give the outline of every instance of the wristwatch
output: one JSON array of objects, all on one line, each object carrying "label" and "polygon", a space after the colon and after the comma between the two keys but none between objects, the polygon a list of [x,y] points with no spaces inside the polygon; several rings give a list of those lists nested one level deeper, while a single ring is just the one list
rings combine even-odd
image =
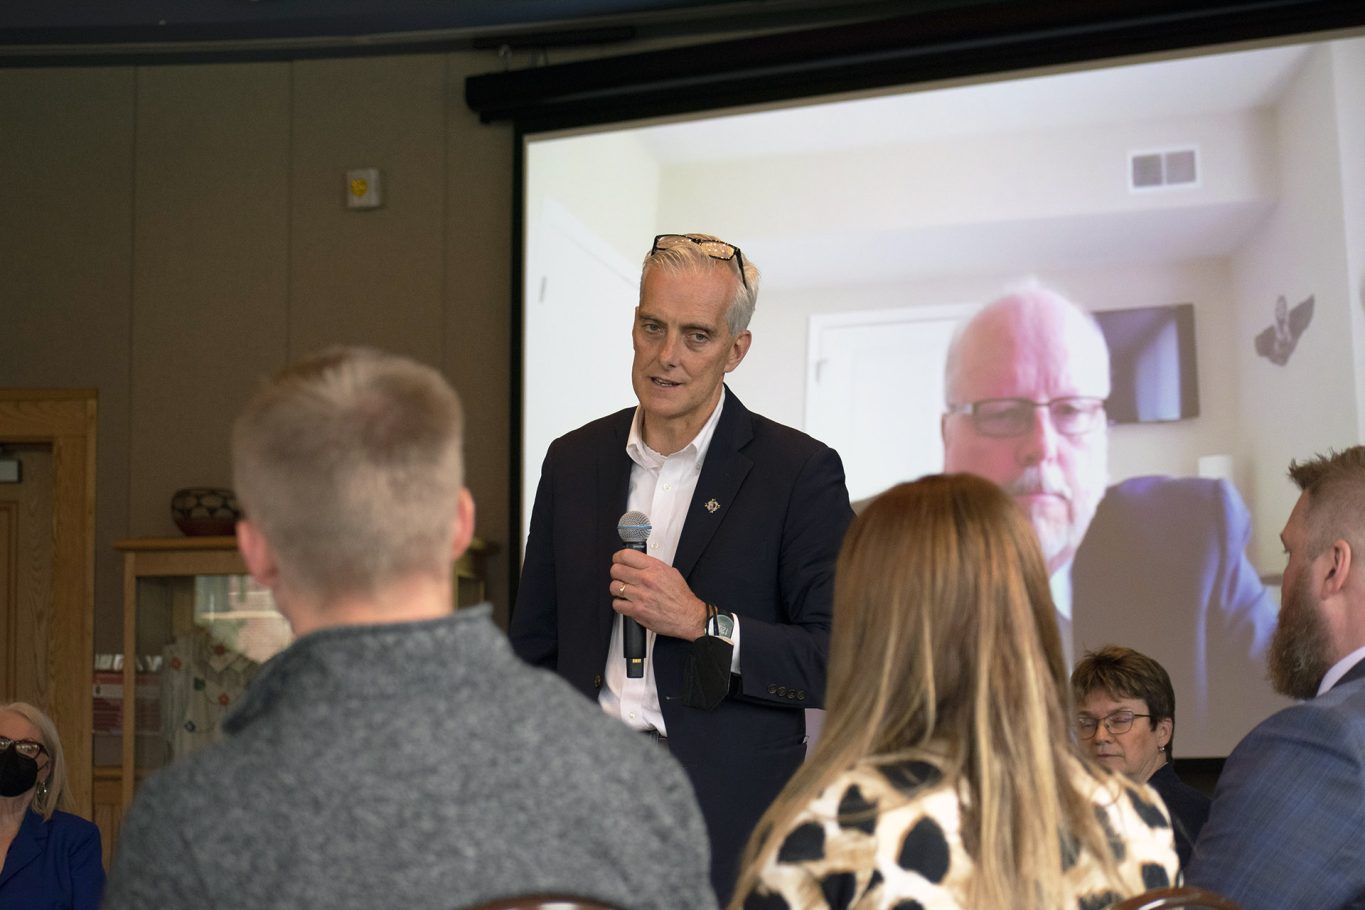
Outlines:
[{"label": "wristwatch", "polygon": [[734,616],[728,612],[718,611],[707,620],[705,630],[706,636],[717,637],[730,641],[733,639],[735,624]]}]

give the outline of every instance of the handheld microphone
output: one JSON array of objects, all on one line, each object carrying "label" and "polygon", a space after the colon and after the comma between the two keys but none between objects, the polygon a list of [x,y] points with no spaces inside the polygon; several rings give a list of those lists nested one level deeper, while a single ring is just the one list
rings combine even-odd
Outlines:
[{"label": "handheld microphone", "polygon": [[[644,663],[646,648],[645,628],[632,618],[623,615],[623,648],[628,678],[641,678],[644,674]],[[636,511],[628,511],[619,519],[617,529],[620,540],[625,547],[642,552],[646,552],[646,542],[652,530],[649,518],[643,513]]]}]

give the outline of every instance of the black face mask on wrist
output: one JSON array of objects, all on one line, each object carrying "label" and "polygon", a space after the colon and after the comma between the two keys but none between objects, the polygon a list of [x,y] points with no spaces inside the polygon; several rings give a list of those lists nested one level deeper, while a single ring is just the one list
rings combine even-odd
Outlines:
[{"label": "black face mask on wrist", "polygon": [[31,789],[37,780],[38,770],[37,760],[19,754],[15,744],[11,744],[7,749],[0,753],[0,797],[13,797],[21,795]]}]

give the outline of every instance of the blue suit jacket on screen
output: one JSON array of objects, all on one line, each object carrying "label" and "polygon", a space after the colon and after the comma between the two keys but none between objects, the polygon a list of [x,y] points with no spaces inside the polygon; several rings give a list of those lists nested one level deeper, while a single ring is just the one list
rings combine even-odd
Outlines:
[{"label": "blue suit jacket on screen", "polygon": [[1360,661],[1327,693],[1279,712],[1256,727],[1235,749],[1218,780],[1210,815],[1197,842],[1186,881],[1227,896],[1247,910],[1347,910],[1365,907],[1365,661]]},{"label": "blue suit jacket on screen", "polygon": [[[688,510],[673,563],[697,596],[739,616],[741,675],[732,679],[731,694],[712,712],[686,706],[681,700],[683,671],[692,643],[660,636],[653,647],[654,670],[671,751],[690,776],[707,824],[712,847],[713,883],[724,900],[732,888],[739,855],[755,822],[804,758],[805,708],[822,707],[831,613],[834,562],[851,514],[841,461],[835,451],[800,432],[751,413],[729,390]],[[523,569],[509,633],[516,652],[532,664],[552,668],[594,701],[600,689],[614,618],[609,587],[612,555],[622,547],[616,528],[626,507],[632,463],[625,449],[634,411],[633,407],[590,423],[553,442],[546,456],[534,506]]]},{"label": "blue suit jacket on screen", "polygon": [[104,883],[100,837],[98,827],[86,820],[58,810],[47,822],[37,813],[28,811],[0,869],[0,908],[19,910],[97,910]]},{"label": "blue suit jacket on screen", "polygon": [[[1288,702],[1274,693],[1266,680],[1264,654],[1274,630],[1278,609],[1245,554],[1251,531],[1249,513],[1232,485],[1224,480],[1152,476],[1129,479],[1110,487],[1100,504],[1075,557],[1072,572],[1074,657],[1109,643],[1131,647],[1157,660],[1169,673],[1176,696],[1176,727],[1184,755],[1222,756],[1255,725]],[[1191,749],[1191,743],[1209,739],[1222,741],[1216,749]]]}]

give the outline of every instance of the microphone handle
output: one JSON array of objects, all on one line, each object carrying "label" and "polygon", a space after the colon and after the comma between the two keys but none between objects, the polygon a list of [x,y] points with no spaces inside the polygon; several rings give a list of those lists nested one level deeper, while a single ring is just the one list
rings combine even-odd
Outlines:
[{"label": "microphone handle", "polygon": [[[639,622],[628,616],[623,616],[623,650],[626,663],[627,678],[640,678],[644,677],[646,645],[646,631]],[[643,542],[625,543],[627,548],[643,552],[647,549]]]}]

